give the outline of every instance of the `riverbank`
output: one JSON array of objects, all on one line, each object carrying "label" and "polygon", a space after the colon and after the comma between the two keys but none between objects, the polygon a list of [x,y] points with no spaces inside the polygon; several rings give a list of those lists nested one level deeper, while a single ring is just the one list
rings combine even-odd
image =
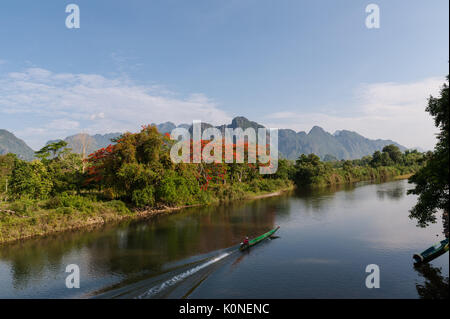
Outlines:
[{"label": "riverbank", "polygon": [[[254,191],[240,187],[232,188],[226,188],[219,185],[211,186],[211,190],[215,195],[210,202],[185,205],[166,206],[162,205],[156,207],[139,209],[127,206],[124,202],[118,200],[104,201],[91,200],[87,198],[74,196],[55,204],[52,199],[45,201],[30,201],[25,200],[9,203],[0,203],[0,244],[10,243],[35,237],[39,237],[61,232],[97,228],[109,223],[127,220],[150,218],[163,214],[169,214],[190,207],[209,205],[214,205],[243,200],[254,200],[281,195],[286,192],[294,189],[293,183],[283,184],[275,180],[267,190]],[[363,178],[357,180],[337,179],[330,185],[333,186],[360,181],[373,181],[377,178]],[[394,176],[385,176],[388,180],[408,179],[414,173],[407,173]],[[310,185],[314,188],[330,186],[327,182],[314,185]]]},{"label": "riverbank", "polygon": [[407,173],[409,174],[405,174],[397,176],[394,177],[394,180],[397,180],[408,179],[414,175],[416,173]]},{"label": "riverbank", "polygon": [[352,169],[348,170],[337,168],[326,171],[311,178],[309,184],[296,183],[298,187],[308,187],[317,188],[342,185],[367,181],[383,181],[407,179],[414,175],[418,168],[416,167],[380,167],[376,168],[366,167],[353,167]]},{"label": "riverbank", "polygon": [[[120,201],[115,200],[103,202],[91,202],[85,205],[78,205],[78,210],[71,207],[61,207],[54,209],[48,209],[48,203],[44,202],[28,202],[29,207],[20,207],[21,214],[10,208],[15,205],[4,203],[0,203],[0,245],[10,243],[35,237],[40,237],[62,232],[86,229],[87,230],[97,228],[109,223],[135,219],[135,220],[154,217],[163,214],[170,214],[185,208],[206,205],[202,204],[184,205],[171,207],[167,206],[161,206],[154,208],[130,208]],[[257,193],[248,192],[230,201],[259,199],[269,197],[278,196],[294,188],[293,184],[275,191],[267,192],[262,191]],[[217,205],[227,201],[219,200],[209,205]]]},{"label": "riverbank", "polygon": [[[165,298],[230,298],[248,295],[250,291],[259,298],[294,298],[353,298],[357,295],[372,299],[374,293],[380,293],[379,298],[418,298],[415,282],[422,287],[438,281],[432,288],[446,286],[438,283],[448,277],[448,254],[440,257],[428,265],[436,270],[414,268],[412,255],[437,242],[436,235],[441,236],[442,228],[440,220],[426,228],[416,227],[416,222],[408,217],[408,210],[415,204],[416,196],[407,196],[406,191],[412,186],[405,180],[382,183],[363,183],[334,190],[314,190],[291,196],[287,193],[279,196],[227,205],[193,207],[153,218],[110,223],[95,229],[60,233],[0,246],[0,259],[1,271],[0,298],[137,298],[152,289],[173,278],[180,279],[159,294]],[[362,280],[345,280],[354,276],[356,267],[369,255],[380,262],[380,266],[393,271],[382,290],[368,291]],[[232,250],[244,236],[256,237],[275,227],[280,225],[279,238],[259,244],[249,254],[233,253],[214,263],[210,263]],[[78,264],[83,278],[79,289],[63,289],[66,278],[65,268],[70,264]],[[197,272],[192,276],[181,275],[193,269]],[[264,266],[255,268],[255,262]],[[428,280],[422,274],[430,275]],[[369,233],[371,241],[366,241]]]}]

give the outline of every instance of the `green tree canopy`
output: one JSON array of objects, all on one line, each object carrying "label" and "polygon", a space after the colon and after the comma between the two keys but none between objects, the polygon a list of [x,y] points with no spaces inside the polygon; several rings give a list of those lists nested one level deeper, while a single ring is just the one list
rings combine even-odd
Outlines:
[{"label": "green tree canopy", "polygon": [[36,199],[47,198],[47,197],[51,191],[53,185],[46,167],[41,161],[35,160],[30,163],[17,159],[16,160],[9,184],[9,194],[11,198],[17,198],[26,197]]},{"label": "green tree canopy", "polygon": [[419,196],[417,204],[410,210],[410,217],[418,220],[419,226],[425,227],[430,223],[434,223],[436,219],[435,215],[438,210],[444,210],[448,215],[449,207],[449,106],[449,88],[448,84],[449,78],[447,75],[447,83],[444,84],[440,92],[440,96],[436,98],[431,96],[428,101],[428,106],[426,109],[434,118],[435,124],[440,130],[438,136],[438,140],[433,153],[423,168],[410,178],[409,182],[415,184],[415,188],[409,191],[410,194],[415,194]]},{"label": "green tree canopy", "polygon": [[390,159],[395,163],[400,163],[402,160],[402,153],[398,147],[393,144],[391,144],[386,146],[382,149],[382,150],[383,153],[387,153],[388,154]]},{"label": "green tree canopy", "polygon": [[5,155],[0,155],[0,202],[6,196],[8,188],[8,182],[12,173],[17,157],[15,154],[9,153]]},{"label": "green tree canopy", "polygon": [[297,185],[301,186],[306,185],[310,185],[314,177],[319,176],[326,170],[323,164],[318,156],[314,154],[307,155],[303,154],[296,160],[295,169],[296,171],[294,179]]},{"label": "green tree canopy", "polygon": [[67,146],[67,142],[61,140],[56,142],[48,144],[35,153],[36,157],[43,159],[45,159],[51,155],[53,156],[51,157],[56,157],[64,151],[66,146]]}]

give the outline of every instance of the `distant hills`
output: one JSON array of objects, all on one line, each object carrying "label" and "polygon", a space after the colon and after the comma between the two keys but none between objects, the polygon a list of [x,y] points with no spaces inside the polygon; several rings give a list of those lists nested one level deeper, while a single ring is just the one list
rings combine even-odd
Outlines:
[{"label": "distant hills", "polygon": [[0,155],[11,153],[15,154],[20,158],[24,160],[31,161],[34,157],[34,151],[22,140],[18,138],[14,135],[8,131],[0,128]]},{"label": "distant hills", "polygon": [[[308,154],[313,153],[319,156],[323,159],[331,158],[340,159],[356,159],[368,155],[372,155],[375,151],[380,150],[386,145],[393,144],[397,146],[404,152],[407,148],[391,140],[381,140],[383,139],[372,140],[364,137],[358,133],[346,130],[336,131],[333,135],[327,132],[318,126],[315,126],[307,133],[303,131],[298,132],[288,129],[278,129],[278,135],[279,152],[283,158],[296,159],[301,154]],[[250,127],[256,130],[265,126],[249,120],[244,117],[235,117],[229,125],[215,126],[223,132],[225,128],[235,128],[239,127],[244,130]],[[168,122],[164,124],[164,128],[172,127],[172,129],[176,127],[173,123]],[[202,123],[202,130],[213,126],[206,123]]]},{"label": "distant hills", "polygon": [[[121,135],[121,133],[110,133],[102,135],[101,134],[89,135],[85,133],[76,134],[65,138],[64,141],[68,143],[67,147],[72,149],[72,152],[80,154],[84,153],[83,152],[83,147],[85,147],[85,154],[88,155],[94,152],[99,149],[107,146],[112,143],[111,140]],[[60,140],[52,140],[45,143],[48,144],[59,141]]]},{"label": "distant hills", "polygon": [[393,144],[397,146],[404,152],[407,148],[391,140],[372,140],[364,137],[358,133],[346,130],[337,131],[333,134],[328,133],[318,126],[314,126],[308,133],[302,131],[298,132],[287,129],[283,129],[279,130],[279,150],[286,158],[293,159],[297,158],[300,153],[308,154],[313,153],[319,156],[323,159],[333,157],[339,159],[356,159],[368,155],[372,155],[375,151],[380,150],[386,145]]},{"label": "distant hills", "polygon": [[[303,131],[298,132],[288,129],[279,129],[279,152],[282,157],[290,159],[295,159],[301,154],[307,154],[314,153],[324,159],[354,159],[373,154],[374,151],[381,150],[385,145],[393,144],[397,146],[404,152],[407,148],[391,140],[386,140],[378,139],[374,140],[366,138],[358,133],[346,130],[337,131],[333,134],[327,132],[319,126],[315,126],[307,133]],[[99,134],[94,135],[80,134],[70,136],[64,139],[72,150],[77,153],[82,153],[84,144],[87,155],[100,148],[105,147],[111,143],[111,139],[118,137],[122,133]],[[29,160],[33,157],[33,150],[27,146],[24,142],[5,130],[0,130],[0,154],[10,152],[18,154],[21,158]],[[251,127],[256,129],[264,126],[249,120],[244,117],[235,117],[230,124],[215,126],[223,132],[225,128],[235,128],[239,127],[245,129]],[[171,121],[159,124],[155,124],[161,133],[168,133],[177,127],[183,127],[192,131],[191,125],[187,124],[174,125]],[[202,129],[213,126],[207,123],[202,123]]]}]

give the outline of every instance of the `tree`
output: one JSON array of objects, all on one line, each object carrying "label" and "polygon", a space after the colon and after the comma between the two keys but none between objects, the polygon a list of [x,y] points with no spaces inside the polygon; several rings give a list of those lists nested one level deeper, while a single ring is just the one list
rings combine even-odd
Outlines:
[{"label": "tree", "polygon": [[402,160],[402,154],[398,148],[394,145],[388,145],[383,148],[382,152],[378,151],[374,152],[372,156],[372,158],[369,163],[374,168],[382,166],[390,166],[396,163],[400,163]]},{"label": "tree", "polygon": [[86,158],[87,160],[87,151],[91,143],[91,137],[87,134],[83,132],[84,133],[78,134],[78,138],[81,145],[81,149],[82,167],[82,173],[86,173],[85,172],[87,164]]},{"label": "tree", "polygon": [[80,191],[83,181],[83,162],[80,154],[70,153],[67,148],[63,155],[54,158],[43,162],[46,167],[53,184],[52,191],[52,195],[68,191]]},{"label": "tree", "polygon": [[17,198],[26,197],[34,199],[43,199],[47,198],[52,188],[53,184],[49,176],[47,169],[41,161],[35,160],[30,163],[17,159],[14,166],[9,184],[9,194],[11,198]]},{"label": "tree", "polygon": [[[438,210],[443,210],[448,217],[449,207],[449,106],[449,85],[448,87],[449,76],[441,89],[439,97],[430,96],[426,110],[434,117],[435,124],[440,130],[438,136],[438,140],[433,153],[423,168],[410,178],[409,182],[415,184],[415,188],[408,191],[408,194],[414,194],[419,196],[417,204],[410,210],[410,218],[417,219],[419,226],[426,227],[430,223],[434,223],[436,219],[435,215]],[[446,221],[448,230],[448,218]]]},{"label": "tree", "polygon": [[391,158],[388,152],[382,152],[381,155],[381,162],[382,166],[390,166],[394,164],[394,162]]},{"label": "tree", "polygon": [[369,165],[372,160],[372,156],[368,155],[369,156],[365,156],[360,159],[360,165],[364,166]]},{"label": "tree", "polygon": [[295,182],[298,186],[302,186],[311,185],[314,177],[319,176],[323,173],[325,169],[318,156],[314,154],[307,155],[303,154],[296,160],[295,168],[296,172],[294,178]]},{"label": "tree", "polygon": [[14,165],[17,159],[17,158],[16,154],[9,153],[5,155],[0,155],[0,201],[4,199],[7,199],[8,188],[8,184],[10,179],[10,177],[14,168]]},{"label": "tree", "polygon": [[403,156],[404,157],[403,161],[406,166],[418,165],[422,165],[424,162],[426,158],[425,159],[425,154],[421,153],[416,150],[411,150],[413,151],[406,150]]},{"label": "tree", "polygon": [[379,151],[375,151],[372,156],[372,158],[370,162],[370,166],[375,167],[375,168],[384,165],[382,164],[383,158],[382,153]]},{"label": "tree", "polygon": [[[160,134],[154,126],[144,126],[139,133],[126,133],[114,140],[115,144],[99,150],[89,156],[88,176],[87,183],[94,183],[98,186],[110,190],[113,195],[133,203],[137,206],[153,206],[157,201],[167,204],[185,204],[193,192],[198,192],[198,183],[194,176],[185,171],[185,164],[180,163],[175,166],[170,159],[169,146],[169,141]],[[193,183],[197,186],[196,190],[190,187]]]},{"label": "tree", "polygon": [[295,173],[295,169],[293,164],[292,161],[286,159],[280,158],[278,162],[278,168],[275,174],[271,174],[267,175],[267,178],[274,178],[288,180],[286,179],[291,179],[294,177]]},{"label": "tree", "polygon": [[352,162],[348,160],[344,161],[344,162],[342,167],[344,171],[346,171],[350,172],[352,170],[353,166]]},{"label": "tree", "polygon": [[336,156],[330,154],[326,154],[323,158],[323,161],[326,162],[335,162],[339,160],[335,157]]},{"label": "tree", "polygon": [[67,142],[61,140],[56,142],[48,144],[35,153],[36,157],[40,158],[41,159],[45,159],[51,155],[53,156],[51,157],[56,157],[60,155],[64,150],[68,150],[64,148],[67,146]]},{"label": "tree", "polygon": [[400,163],[402,160],[402,153],[398,147],[393,144],[392,144],[385,146],[382,150],[383,153],[387,153],[392,161],[395,163]]}]

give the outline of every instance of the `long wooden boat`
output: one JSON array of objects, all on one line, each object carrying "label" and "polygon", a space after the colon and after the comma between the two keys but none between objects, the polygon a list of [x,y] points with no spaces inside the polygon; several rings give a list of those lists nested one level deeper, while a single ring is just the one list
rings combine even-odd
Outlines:
[{"label": "long wooden boat", "polygon": [[281,226],[277,226],[277,227],[264,234],[249,241],[248,245],[243,245],[245,244],[241,243],[240,250],[243,251],[255,245],[265,239],[273,235],[280,227]]},{"label": "long wooden boat", "polygon": [[414,254],[413,257],[417,263],[429,262],[430,261],[436,258],[445,253],[445,252],[449,250],[449,239],[447,238],[437,243],[419,254]]}]

